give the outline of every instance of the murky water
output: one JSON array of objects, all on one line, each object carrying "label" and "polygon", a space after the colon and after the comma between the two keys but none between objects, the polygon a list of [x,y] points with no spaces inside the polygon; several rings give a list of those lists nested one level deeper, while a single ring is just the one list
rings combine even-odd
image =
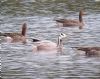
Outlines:
[{"label": "murky water", "polygon": [[[31,41],[31,38],[45,39],[50,40],[56,42],[58,34],[62,32],[66,34],[67,34],[67,38],[63,40],[64,44],[64,49],[62,53],[55,53],[51,52],[47,53],[48,52],[42,53],[37,53],[32,51],[32,42],[26,43],[28,44],[14,43],[7,43],[3,42],[2,37],[0,37],[0,46],[1,66],[1,75],[3,79],[64,79],[68,78],[75,79],[100,79],[100,57],[88,57],[84,55],[85,54],[81,52],[71,48],[71,47],[76,46],[100,46],[100,2],[95,2],[92,0],[1,0],[0,5],[0,32],[16,32],[20,31],[20,30],[22,23],[26,22],[28,26],[26,27],[28,28],[27,32],[27,36]],[[78,11],[84,8],[87,15],[83,16],[85,24],[84,29],[80,30],[77,28],[65,28],[61,27],[59,28],[54,20],[57,18],[78,18]]]}]

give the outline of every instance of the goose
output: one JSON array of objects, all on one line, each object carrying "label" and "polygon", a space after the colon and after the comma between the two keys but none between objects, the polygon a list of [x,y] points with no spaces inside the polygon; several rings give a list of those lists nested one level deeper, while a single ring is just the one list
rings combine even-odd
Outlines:
[{"label": "goose", "polygon": [[62,49],[62,39],[66,37],[66,34],[62,33],[58,36],[58,42],[57,43],[47,40],[43,40],[33,39],[33,41],[35,44],[35,46],[33,46],[33,50],[36,49],[38,51],[51,51],[59,49]]},{"label": "goose", "polygon": [[100,55],[100,47],[74,47],[78,50],[80,50],[85,52],[85,54],[89,56],[94,55]]},{"label": "goose", "polygon": [[6,41],[9,42],[26,42],[26,36],[25,38],[26,34],[26,32],[27,26],[25,22],[22,26],[22,28],[21,32],[17,33],[19,32],[13,33],[1,33],[0,31],[0,36],[4,36]]},{"label": "goose", "polygon": [[63,25],[63,27],[72,27],[79,26],[79,29],[82,29],[84,25],[82,15],[86,15],[83,13],[83,10],[80,10],[79,15],[79,20],[73,19],[59,19],[55,21],[58,23],[62,23]]}]

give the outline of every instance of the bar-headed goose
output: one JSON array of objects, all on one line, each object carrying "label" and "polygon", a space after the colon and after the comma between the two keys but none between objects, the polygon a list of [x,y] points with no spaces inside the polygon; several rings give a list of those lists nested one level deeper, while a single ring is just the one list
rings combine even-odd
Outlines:
[{"label": "bar-headed goose", "polygon": [[60,19],[56,20],[56,22],[64,24],[63,25],[63,27],[73,27],[78,26],[80,30],[81,29],[82,29],[84,25],[82,16],[86,14],[83,13],[83,10],[80,10],[79,15],[79,20],[75,19]]},{"label": "bar-headed goose", "polygon": [[33,46],[33,49],[36,49],[38,51],[51,51],[59,49],[61,49],[63,44],[62,43],[62,39],[66,37],[66,34],[62,33],[58,36],[58,42],[57,43],[47,40],[41,40],[33,39],[33,41],[35,44],[35,46]]},{"label": "bar-headed goose", "polygon": [[27,26],[25,22],[22,26],[21,32],[17,33],[18,32],[14,33],[1,33],[0,31],[0,36],[4,36],[6,41],[9,42],[26,42],[26,36],[25,38],[26,34],[26,32]]}]

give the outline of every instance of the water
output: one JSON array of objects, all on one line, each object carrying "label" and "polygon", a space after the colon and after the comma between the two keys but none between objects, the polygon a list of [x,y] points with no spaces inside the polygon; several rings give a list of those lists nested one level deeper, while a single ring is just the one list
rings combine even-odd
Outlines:
[{"label": "water", "polygon": [[[47,52],[37,53],[32,51],[32,42],[26,43],[28,44],[14,43],[7,43],[3,42],[2,37],[0,37],[0,45],[1,67],[1,75],[3,79],[67,79],[65,78],[72,79],[100,79],[100,57],[88,57],[84,55],[84,53],[71,48],[71,47],[76,46],[100,46],[100,2],[95,2],[92,0],[42,0],[1,0],[0,5],[0,32],[16,32],[20,31],[20,30],[22,23],[26,22],[28,26],[27,36],[31,41],[31,38],[45,39],[50,40],[56,42],[58,34],[62,32],[66,34],[67,34],[67,38],[64,39],[64,49],[62,53],[49,52],[48,54]],[[80,30],[77,28],[64,28],[62,27],[58,28],[57,25],[54,20],[58,18],[78,18],[78,11],[84,8],[87,15],[83,16],[85,24],[84,29]]]}]

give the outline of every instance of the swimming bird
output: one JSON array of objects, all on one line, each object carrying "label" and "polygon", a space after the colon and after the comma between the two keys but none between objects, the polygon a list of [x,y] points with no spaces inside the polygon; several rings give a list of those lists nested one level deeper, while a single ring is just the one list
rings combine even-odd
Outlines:
[{"label": "swimming bird", "polygon": [[72,27],[79,26],[79,29],[82,29],[84,25],[82,16],[86,14],[82,11],[84,10],[80,10],[79,15],[79,20],[73,19],[59,19],[55,21],[58,23],[62,23],[63,25],[63,27]]},{"label": "swimming bird", "polygon": [[94,55],[100,55],[100,47],[74,47],[78,50],[80,50],[85,52],[85,54],[89,56]]},{"label": "swimming bird", "polygon": [[0,31],[0,36],[4,36],[6,41],[9,42],[26,42],[26,36],[25,38],[26,34],[26,32],[27,26],[25,22],[22,26],[21,32],[11,33],[1,33]]},{"label": "swimming bird", "polygon": [[62,33],[58,36],[58,42],[57,43],[47,40],[43,40],[33,39],[33,43],[34,42],[36,46],[33,46],[33,49],[36,49],[38,51],[51,51],[59,49],[62,49],[62,39],[66,37],[66,34]]}]

